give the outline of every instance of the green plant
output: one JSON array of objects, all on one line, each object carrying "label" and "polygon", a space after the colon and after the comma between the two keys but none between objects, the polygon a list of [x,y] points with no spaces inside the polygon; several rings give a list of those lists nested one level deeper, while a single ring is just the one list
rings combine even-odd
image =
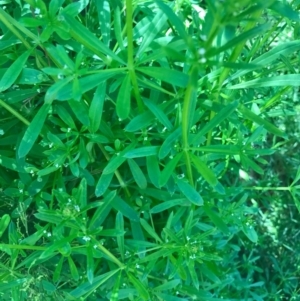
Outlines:
[{"label": "green plant", "polygon": [[[299,111],[297,104],[299,31],[298,1],[205,1],[116,1],[19,0],[14,2],[4,1],[5,7],[0,8],[1,50],[0,86],[1,126],[0,134],[1,236],[0,293],[2,300],[156,300],[175,301],[198,300],[291,300],[299,294],[299,268],[291,263],[299,264],[298,247],[294,245],[291,260],[277,260],[275,252],[279,236],[272,231],[277,228],[282,231],[286,224],[275,225],[279,214],[298,216],[299,202],[299,158],[291,153],[290,177],[285,184],[270,163],[281,149],[292,150],[299,135]],[[291,208],[286,211],[279,191],[284,191]],[[278,215],[270,214],[270,197],[274,198]],[[281,96],[294,93],[294,103],[287,104]],[[285,127],[293,117],[295,126],[291,131]],[[275,38],[283,33],[287,39],[279,44]],[[290,236],[296,235],[300,225],[296,222]],[[262,261],[267,261],[267,270],[263,269]],[[280,167],[284,176],[288,172]],[[281,275],[272,275],[274,270]]]}]

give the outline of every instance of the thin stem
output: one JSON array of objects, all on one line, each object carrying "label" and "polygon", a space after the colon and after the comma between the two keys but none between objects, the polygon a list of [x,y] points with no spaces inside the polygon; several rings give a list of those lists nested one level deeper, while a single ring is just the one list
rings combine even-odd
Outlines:
[{"label": "thin stem", "polygon": [[11,113],[17,118],[21,121],[26,125],[29,126],[30,124],[30,122],[25,118],[21,115],[15,110],[10,106],[4,102],[4,101],[0,99],[0,106],[4,107],[5,109]]},{"label": "thin stem", "polygon": [[126,20],[127,42],[127,51],[128,53],[127,64],[134,92],[138,107],[140,112],[144,112],[144,105],[142,101],[138,87],[137,77],[135,72],[134,65],[134,57],[133,36],[133,28],[132,24],[133,20],[133,11],[132,0],[126,0]]},{"label": "thin stem", "polygon": [[189,125],[189,117],[190,113],[189,111],[191,98],[193,91],[194,87],[190,85],[189,85],[186,91],[184,100],[182,118],[182,133],[183,149],[186,165],[187,172],[187,176],[191,185],[193,185],[193,179],[191,163],[189,155],[189,145],[188,141]]},{"label": "thin stem", "polygon": [[249,190],[254,190],[267,191],[271,190],[284,191],[289,191],[292,189],[289,187],[263,187],[256,186],[252,187],[243,187],[244,189]]}]

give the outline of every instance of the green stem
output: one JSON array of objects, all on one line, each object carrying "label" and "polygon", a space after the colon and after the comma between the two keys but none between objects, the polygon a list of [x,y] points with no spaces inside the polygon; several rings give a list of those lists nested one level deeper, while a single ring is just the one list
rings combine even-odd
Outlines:
[{"label": "green stem", "polygon": [[267,191],[271,190],[280,191],[289,191],[292,189],[289,187],[263,187],[256,186],[252,187],[244,187],[244,189],[249,190],[254,190]]},{"label": "green stem", "polygon": [[30,122],[25,118],[21,115],[15,110],[10,106],[4,102],[4,101],[0,99],[0,106],[4,107],[5,109],[11,113],[17,118],[21,121],[26,125],[29,126],[30,124]]},{"label": "green stem", "polygon": [[129,71],[130,76],[133,87],[134,92],[138,107],[140,112],[144,112],[144,105],[142,101],[138,87],[137,77],[135,72],[134,63],[134,57],[133,36],[133,28],[132,24],[133,20],[133,11],[132,0],[126,0],[126,20],[127,42],[127,51],[128,53],[127,64]]},{"label": "green stem", "polygon": [[189,84],[186,90],[184,99],[182,115],[182,138],[183,146],[182,144],[184,154],[187,172],[187,176],[191,185],[193,186],[194,184],[191,163],[189,153],[189,144],[188,140],[189,128],[189,119],[191,114],[190,110],[191,104],[191,100],[193,92],[195,87],[190,83]]},{"label": "green stem", "polygon": [[113,254],[104,247],[96,240],[93,241],[97,243],[96,244],[97,248],[107,256],[122,269],[126,268],[125,267],[124,264],[117,259]]}]

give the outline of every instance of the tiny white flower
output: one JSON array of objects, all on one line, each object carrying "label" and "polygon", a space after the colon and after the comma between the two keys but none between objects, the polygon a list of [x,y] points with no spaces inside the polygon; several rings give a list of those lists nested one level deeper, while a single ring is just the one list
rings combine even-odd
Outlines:
[{"label": "tiny white flower", "polygon": [[35,8],[34,14],[36,15],[40,14],[40,9],[39,8]]},{"label": "tiny white flower", "polygon": [[83,240],[87,241],[86,242],[91,240],[91,238],[87,236],[85,236],[84,235]]},{"label": "tiny white flower", "polygon": [[52,236],[50,232],[48,232],[47,235],[47,237],[51,237]]},{"label": "tiny white flower", "polygon": [[198,51],[199,55],[204,55],[206,51],[204,48],[200,48]]},{"label": "tiny white flower", "polygon": [[0,135],[4,135],[4,130],[2,129],[0,129]]},{"label": "tiny white flower", "polygon": [[80,207],[77,205],[74,206],[74,207],[77,212],[81,211],[80,210]]}]

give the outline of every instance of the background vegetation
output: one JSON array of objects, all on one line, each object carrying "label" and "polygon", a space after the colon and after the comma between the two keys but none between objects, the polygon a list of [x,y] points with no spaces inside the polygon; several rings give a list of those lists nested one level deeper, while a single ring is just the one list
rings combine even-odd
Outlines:
[{"label": "background vegetation", "polygon": [[184,0],[169,1],[93,0],[70,1],[66,0],[2,0],[0,11],[0,218],[0,300],[127,300],[176,301],[199,300],[211,301],[228,300],[300,300],[300,250],[299,237],[300,155],[299,54],[300,44],[299,1],[249,0],[202,1]]}]

